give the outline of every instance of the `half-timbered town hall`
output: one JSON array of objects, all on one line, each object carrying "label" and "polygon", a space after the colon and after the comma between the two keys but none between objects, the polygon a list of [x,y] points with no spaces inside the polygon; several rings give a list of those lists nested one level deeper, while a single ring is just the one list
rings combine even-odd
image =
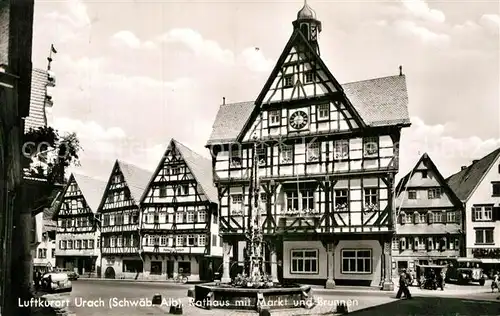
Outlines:
[{"label": "half-timbered town hall", "polygon": [[212,167],[211,160],[194,152],[179,142],[172,139],[167,147],[166,151],[153,175],[141,200],[142,216],[141,230],[142,242],[142,252],[145,264],[144,271],[145,277],[151,279],[169,279],[183,277],[190,281],[210,280],[216,270],[221,264],[221,256],[222,252],[221,241],[218,235],[217,192],[212,181]]},{"label": "half-timbered town hall", "polygon": [[380,285],[387,290],[392,289],[391,272],[391,241],[394,230],[394,211],[393,198],[394,178],[398,170],[398,145],[401,129],[410,125],[405,77],[400,69],[399,75],[344,84],[340,84],[321,59],[318,38],[323,26],[314,12],[306,3],[293,22],[292,34],[262,90],[254,101],[220,105],[207,147],[213,152],[214,175],[219,194],[220,226],[224,241],[224,281],[228,280],[230,272],[239,271],[225,259],[230,256],[232,261],[241,263],[244,258],[245,234],[249,225],[252,167],[253,161],[257,162],[261,188],[260,201],[262,217],[261,223],[267,245],[266,254],[267,268],[274,280],[319,283],[332,287],[336,284]]},{"label": "half-timbered town hall", "polygon": [[86,176],[76,174],[72,174],[63,192],[61,202],[54,214],[54,218],[57,222],[56,245],[56,267],[74,270],[79,274],[90,273],[96,273],[100,264],[100,248],[99,244],[100,234],[96,214],[106,183]]},{"label": "half-timbered town hall", "polygon": [[137,278],[143,271],[143,262],[140,256],[140,237],[139,232],[140,204],[140,200],[149,182],[152,172],[147,171],[133,165],[117,160],[114,165],[98,210],[101,226],[101,245],[102,267],[105,278]]}]

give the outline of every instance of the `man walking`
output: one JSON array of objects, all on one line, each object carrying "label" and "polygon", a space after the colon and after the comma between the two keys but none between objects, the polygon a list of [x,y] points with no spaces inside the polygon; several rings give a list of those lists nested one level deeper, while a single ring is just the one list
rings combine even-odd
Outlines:
[{"label": "man walking", "polygon": [[403,269],[400,275],[399,282],[399,289],[397,293],[396,298],[400,299],[403,293],[405,295],[403,296],[407,299],[411,299],[411,293],[410,293],[408,288],[407,281],[408,275],[407,277],[406,269]]}]

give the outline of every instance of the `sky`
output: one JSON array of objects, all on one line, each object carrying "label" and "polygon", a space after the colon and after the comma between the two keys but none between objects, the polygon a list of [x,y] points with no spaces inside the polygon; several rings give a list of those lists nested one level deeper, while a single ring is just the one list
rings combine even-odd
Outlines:
[{"label": "sky", "polygon": [[[214,119],[224,96],[227,103],[255,100],[262,88],[292,32],[292,23],[304,1],[210,1],[64,0],[36,0],[35,5],[33,67],[46,69],[51,43],[57,49],[52,66],[57,85],[53,92],[54,105],[49,114],[49,124],[63,132],[76,132],[83,148],[80,156],[81,166],[71,170],[106,180],[116,158],[150,170],[156,168],[170,140],[174,138],[203,155],[209,156],[209,151],[204,146],[209,137]],[[500,146],[500,21],[498,1],[454,1],[408,0],[364,1],[307,0],[324,26],[319,38],[321,56],[336,79],[343,83],[399,74],[399,64],[406,76],[412,127],[402,130],[399,177],[409,172],[423,153],[427,152],[445,177],[459,171],[461,165],[470,165],[473,159],[479,159]]]}]

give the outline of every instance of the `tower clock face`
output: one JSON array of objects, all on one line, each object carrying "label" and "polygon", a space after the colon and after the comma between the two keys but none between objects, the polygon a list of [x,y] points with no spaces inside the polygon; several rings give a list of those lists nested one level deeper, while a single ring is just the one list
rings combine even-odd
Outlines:
[{"label": "tower clock face", "polygon": [[295,129],[303,129],[308,123],[308,115],[303,111],[297,111],[290,115],[289,120],[290,126]]}]

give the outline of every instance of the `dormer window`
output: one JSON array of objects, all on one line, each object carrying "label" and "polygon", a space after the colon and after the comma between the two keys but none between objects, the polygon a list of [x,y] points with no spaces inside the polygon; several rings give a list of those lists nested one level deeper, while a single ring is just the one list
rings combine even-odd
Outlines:
[{"label": "dormer window", "polygon": [[313,71],[308,71],[304,73],[304,82],[306,83],[310,83],[314,81],[315,75]]},{"label": "dormer window", "polygon": [[440,188],[433,188],[428,190],[428,199],[439,199],[441,196],[441,192]]},{"label": "dormer window", "polygon": [[287,75],[282,79],[284,79],[283,86],[283,87],[287,88],[288,87],[293,87],[293,75]]},{"label": "dormer window", "polygon": [[278,110],[274,111],[269,111],[269,126],[275,126],[280,125],[280,111]]},{"label": "dormer window", "polygon": [[318,120],[325,120],[329,119],[329,104],[322,104],[317,107],[317,116]]}]

